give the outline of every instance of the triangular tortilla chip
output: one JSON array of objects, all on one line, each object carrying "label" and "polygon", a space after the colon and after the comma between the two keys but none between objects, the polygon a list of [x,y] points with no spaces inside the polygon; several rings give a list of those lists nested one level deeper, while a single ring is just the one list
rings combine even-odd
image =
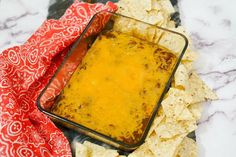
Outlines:
[{"label": "triangular tortilla chip", "polygon": [[127,156],[129,157],[155,157],[155,156],[151,151],[148,146],[147,143],[145,143],[142,145],[133,152],[132,153]]},{"label": "triangular tortilla chip", "polygon": [[107,149],[102,146],[86,141],[82,144],[87,147],[88,151],[89,157],[117,157],[119,155],[117,151],[118,150]]},{"label": "triangular tortilla chip", "polygon": [[159,124],[157,128],[155,128],[156,135],[161,138],[166,139],[172,138],[178,135],[185,134],[187,134],[191,132],[196,129],[196,122],[195,120],[183,121],[185,120],[181,121],[174,120],[170,118],[164,118],[160,124]]},{"label": "triangular tortilla chip", "polygon": [[185,89],[188,91],[192,98],[192,102],[191,103],[193,104],[206,101],[209,100],[214,100],[218,99],[217,95],[205,84],[195,72],[192,72],[190,75],[189,80],[190,84],[189,89]]},{"label": "triangular tortilla chip", "polygon": [[176,153],[178,147],[182,141],[186,134],[182,134],[184,135],[177,136],[173,138],[165,140],[161,139],[157,136],[153,136],[147,140],[147,144],[152,153],[156,156],[154,157],[173,157]]},{"label": "triangular tortilla chip", "polygon": [[197,146],[195,141],[194,140],[187,137],[186,136],[180,145],[178,149],[178,153],[177,153],[176,157],[196,157],[198,156],[197,151]]}]

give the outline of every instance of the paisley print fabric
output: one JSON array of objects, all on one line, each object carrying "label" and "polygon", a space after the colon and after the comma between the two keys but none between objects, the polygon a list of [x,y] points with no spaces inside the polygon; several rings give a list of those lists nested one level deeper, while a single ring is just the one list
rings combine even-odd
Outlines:
[{"label": "paisley print fabric", "polygon": [[[115,11],[117,8],[113,3],[109,2],[105,5],[101,4],[89,4],[76,1],[68,8],[64,15],[58,20],[46,20],[39,29],[28,39],[24,45],[12,47],[4,51],[0,55],[0,157],[47,157],[67,157],[71,156],[70,146],[63,134],[49,119],[49,118],[39,111],[36,106],[36,100],[39,94],[48,82],[62,61],[68,50],[68,48],[80,35],[93,15],[102,10],[109,11]],[[104,16],[99,17],[96,22],[89,31],[88,35],[98,32],[102,27],[108,17],[104,13]],[[58,91],[55,89],[53,93],[54,94]],[[58,84],[60,86],[62,78]],[[50,99],[50,92],[48,97]]]}]

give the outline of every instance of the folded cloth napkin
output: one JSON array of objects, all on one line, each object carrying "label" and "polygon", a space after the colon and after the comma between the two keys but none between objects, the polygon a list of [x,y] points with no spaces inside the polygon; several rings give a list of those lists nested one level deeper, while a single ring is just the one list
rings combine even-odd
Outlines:
[{"label": "folded cloth napkin", "polygon": [[[11,156],[32,157],[67,156],[71,156],[71,152],[69,144],[61,131],[51,122],[47,116],[40,112],[36,106],[36,100],[40,93],[54,73],[62,61],[69,47],[80,35],[94,14],[98,13],[100,11],[114,11],[118,8],[113,3],[109,2],[105,5],[101,4],[90,4],[76,1],[68,8],[64,15],[58,20],[46,20],[39,29],[29,38],[25,44],[7,49],[0,54],[0,138],[0,157]],[[89,31],[88,35],[98,32],[101,28],[106,20],[106,15],[103,17],[98,19]]]}]

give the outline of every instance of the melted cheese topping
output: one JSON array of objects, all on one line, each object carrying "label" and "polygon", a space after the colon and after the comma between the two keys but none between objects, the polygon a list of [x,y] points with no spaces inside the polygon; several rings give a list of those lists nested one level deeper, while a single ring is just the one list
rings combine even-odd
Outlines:
[{"label": "melted cheese topping", "polygon": [[128,144],[132,144],[140,140],[146,127],[153,110],[157,103],[169,78],[177,57],[166,49],[131,36],[113,31],[99,36],[87,53],[81,64],[74,73],[68,84],[64,89],[57,104],[53,109],[54,114],[60,115],[84,126]]}]

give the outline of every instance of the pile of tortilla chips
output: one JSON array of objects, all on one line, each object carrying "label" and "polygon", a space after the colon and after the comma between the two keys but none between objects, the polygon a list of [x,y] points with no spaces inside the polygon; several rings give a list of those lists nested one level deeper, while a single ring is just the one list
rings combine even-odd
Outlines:
[{"label": "pile of tortilla chips", "polygon": [[[186,136],[197,128],[197,122],[200,118],[202,108],[201,103],[210,100],[218,99],[216,95],[199,77],[194,70],[192,65],[194,60],[196,59],[196,54],[191,50],[189,46],[175,74],[175,76],[171,86],[165,98],[162,102],[162,106],[151,128],[145,143],[127,157],[197,157],[197,147],[195,141]],[[170,20],[171,14],[175,12],[175,10],[169,0],[144,0],[137,2],[137,0],[121,0],[116,4],[119,6],[118,13],[158,26],[164,27],[180,33],[185,34],[190,41],[188,36],[182,26],[175,28],[175,22]],[[117,18],[115,22],[114,28],[122,31],[131,32],[161,45],[170,47],[174,52],[178,52],[182,47],[180,39],[176,38],[165,33],[151,28],[146,28],[129,21]],[[76,150],[76,157],[118,157],[119,155],[116,150],[107,149],[103,147],[86,141],[83,144],[77,143]]]}]

